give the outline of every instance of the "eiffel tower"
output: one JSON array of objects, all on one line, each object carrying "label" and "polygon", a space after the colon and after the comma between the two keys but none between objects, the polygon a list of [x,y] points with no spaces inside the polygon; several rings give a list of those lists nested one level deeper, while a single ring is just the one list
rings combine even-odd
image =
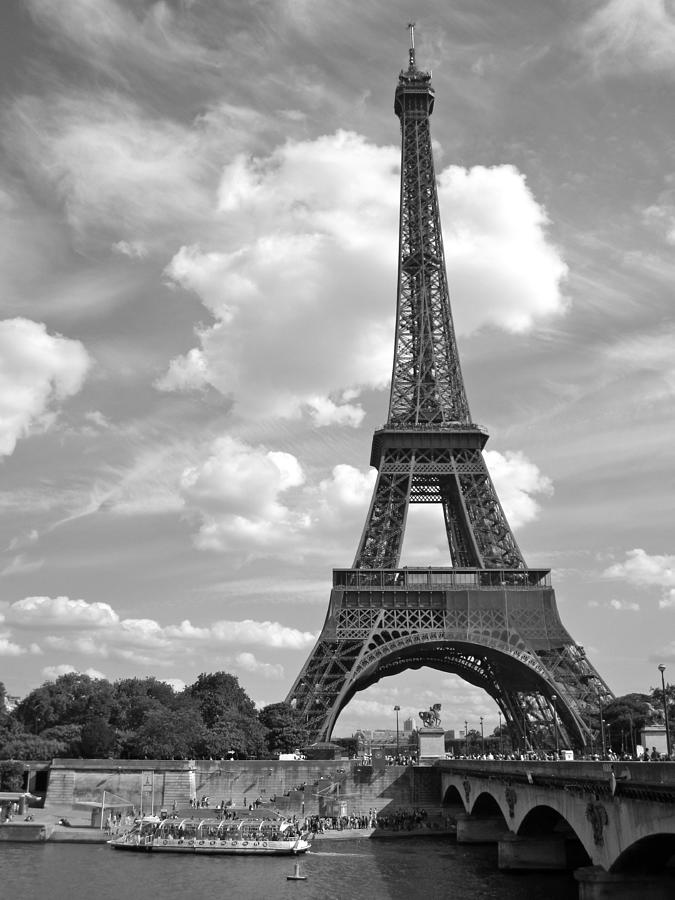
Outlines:
[{"label": "eiffel tower", "polygon": [[[450,306],[430,131],[435,96],[430,74],[417,68],[412,24],[408,68],[400,73],[394,103],[402,134],[398,285],[394,361],[387,425],[374,432],[370,463],[379,471],[371,503],[352,569],[334,569],[328,614],[317,642],[286,699],[304,715],[311,736],[319,741],[329,739],[338,715],[355,694],[386,676],[423,667],[454,673],[489,693],[501,711],[514,743],[523,748],[569,747],[589,748],[598,732],[603,706],[614,695],[563,626],[558,613],[549,570],[528,568],[497,497],[482,452],[489,434],[472,422],[461,372]],[[409,503],[436,503],[442,506],[451,566],[444,568],[399,568]]]}]

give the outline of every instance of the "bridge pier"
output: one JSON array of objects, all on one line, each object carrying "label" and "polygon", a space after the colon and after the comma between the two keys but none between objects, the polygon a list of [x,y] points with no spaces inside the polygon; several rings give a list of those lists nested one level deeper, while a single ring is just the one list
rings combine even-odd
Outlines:
[{"label": "bridge pier", "polygon": [[498,842],[498,868],[505,871],[550,870],[564,870],[568,867],[566,841],[562,836],[548,836],[539,837],[521,836],[510,833],[501,837]]},{"label": "bridge pier", "polygon": [[608,872],[598,866],[588,866],[575,870],[574,876],[579,886],[579,900],[634,900],[638,897],[642,900],[671,900],[675,895],[675,877],[671,875],[625,872],[614,873]]},{"label": "bridge pier", "polygon": [[458,843],[496,843],[508,833],[503,817],[499,816],[472,816],[465,813],[458,816],[456,822],[456,839]]}]

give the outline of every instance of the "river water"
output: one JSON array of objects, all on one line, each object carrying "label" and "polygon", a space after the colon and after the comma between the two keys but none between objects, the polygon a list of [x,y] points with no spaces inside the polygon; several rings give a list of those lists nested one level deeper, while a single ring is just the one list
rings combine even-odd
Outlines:
[{"label": "river water", "polygon": [[294,873],[294,858],[186,857],[114,851],[106,845],[56,844],[0,844],[0,896],[25,900],[165,900],[267,900],[391,900],[397,898],[432,900],[570,900],[577,897],[577,886],[571,875],[557,873],[503,874],[496,869],[496,848],[489,846],[458,845],[446,837],[391,840],[319,841],[315,850],[300,858],[300,870],[307,881],[288,881],[285,875]]}]

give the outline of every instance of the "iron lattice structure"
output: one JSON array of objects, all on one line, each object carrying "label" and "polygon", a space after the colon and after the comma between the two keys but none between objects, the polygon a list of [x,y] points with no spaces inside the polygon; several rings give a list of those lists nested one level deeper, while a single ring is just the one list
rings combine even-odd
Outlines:
[{"label": "iron lattice structure", "polygon": [[[524,747],[589,746],[599,725],[598,711],[613,695],[561,623],[548,570],[529,570],[498,500],[482,452],[489,435],[472,422],[459,361],[450,305],[430,131],[434,99],[430,75],[417,69],[412,40],[408,68],[400,74],[393,107],[401,123],[402,143],[398,283],[394,360],[387,424],[374,435],[370,462],[379,471],[371,503],[352,569],[334,571],[329,609],[320,637],[286,699],[303,712],[313,738],[328,740],[339,713],[354,695],[385,676],[424,666],[457,674],[486,691],[498,704],[514,739]],[[409,503],[442,504],[450,560],[449,568],[401,569],[399,563]]]}]

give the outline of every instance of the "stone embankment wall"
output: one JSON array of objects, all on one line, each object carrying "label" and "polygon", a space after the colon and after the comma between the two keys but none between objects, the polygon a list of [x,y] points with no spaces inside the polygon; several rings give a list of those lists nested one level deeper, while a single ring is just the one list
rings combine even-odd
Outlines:
[{"label": "stone embankment wall", "polygon": [[208,797],[211,809],[224,801],[240,807],[261,799],[290,814],[335,814],[340,809],[348,814],[405,807],[438,809],[441,802],[440,774],[434,768],[391,766],[378,771],[349,760],[319,761],[301,760],[297,761],[253,760],[244,761],[90,760],[53,760],[45,804],[47,808],[80,803],[101,802],[104,790],[109,803],[112,794],[128,801],[137,808],[145,811],[188,807],[191,800]]}]

